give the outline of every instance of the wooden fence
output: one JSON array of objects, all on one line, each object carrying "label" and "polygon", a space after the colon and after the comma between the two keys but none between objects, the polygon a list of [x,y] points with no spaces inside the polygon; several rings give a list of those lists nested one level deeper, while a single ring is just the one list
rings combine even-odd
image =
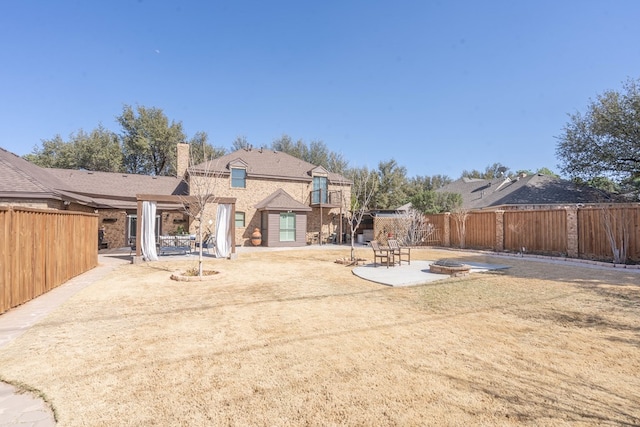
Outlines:
[{"label": "wooden fence", "polygon": [[[612,261],[614,257],[611,241],[615,240],[615,248],[623,248],[623,241],[626,242],[626,257],[628,262],[640,264],[640,204],[627,204],[547,209],[482,211],[469,212],[465,222],[464,248],[489,249],[497,251],[524,252],[537,254],[608,261]],[[426,219],[440,231],[438,241],[428,243],[448,247],[460,247],[459,214],[448,214],[426,215]]]},{"label": "wooden fence", "polygon": [[0,313],[29,301],[51,290],[76,276],[97,266],[98,254],[97,244],[98,216],[93,214],[75,212],[40,210],[36,209],[0,207],[0,228],[2,235],[0,242]]}]

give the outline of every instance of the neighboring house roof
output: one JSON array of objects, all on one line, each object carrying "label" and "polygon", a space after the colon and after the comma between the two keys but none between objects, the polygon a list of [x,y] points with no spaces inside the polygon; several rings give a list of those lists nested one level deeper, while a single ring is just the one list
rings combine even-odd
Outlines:
[{"label": "neighboring house roof", "polygon": [[283,152],[264,149],[241,149],[232,153],[189,168],[189,172],[196,173],[218,174],[225,175],[230,173],[231,166],[246,168],[247,178],[259,178],[270,179],[311,181],[314,173],[321,172],[328,177],[329,182],[336,184],[352,184],[349,180],[337,173],[328,172],[324,169]]},{"label": "neighboring house roof", "polygon": [[534,204],[538,205],[551,204],[563,204],[594,203],[602,201],[606,196],[603,192],[591,187],[578,186],[569,181],[547,175],[535,174],[513,178],[498,178],[490,180],[483,179],[461,178],[437,190],[439,192],[460,193],[463,198],[463,208],[476,209],[506,205]]},{"label": "neighboring house roof", "polygon": [[258,210],[266,210],[289,211],[312,211],[312,208],[299,202],[296,200],[282,189],[279,189],[258,203],[254,207]]}]

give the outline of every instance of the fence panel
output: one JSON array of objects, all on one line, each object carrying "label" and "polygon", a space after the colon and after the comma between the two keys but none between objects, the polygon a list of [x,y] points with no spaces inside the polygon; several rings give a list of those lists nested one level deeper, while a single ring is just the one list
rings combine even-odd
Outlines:
[{"label": "fence panel", "polygon": [[442,214],[429,214],[425,216],[425,222],[431,225],[430,232],[427,236],[425,240],[425,244],[430,245],[442,245],[444,236],[445,226],[445,221],[449,219],[446,215]]},{"label": "fence panel", "polygon": [[567,253],[567,216],[564,209],[555,210],[504,211],[504,250],[519,252],[523,248],[527,252],[558,255]]},{"label": "fence panel", "polygon": [[[627,262],[640,263],[640,204],[591,206],[576,208],[556,209],[504,210],[502,225],[503,245],[505,250],[517,252],[524,248],[528,252],[550,255],[568,254],[571,239],[574,251],[577,244],[577,257],[607,261],[613,260],[613,252],[607,232],[606,223],[610,224],[611,235],[616,237],[618,247],[622,247],[621,236],[627,235]],[[500,234],[498,216],[488,212],[470,212],[467,218],[466,229],[465,247],[474,248],[495,248],[495,237]],[[450,247],[459,247],[460,241],[455,214],[431,214],[424,217],[440,231],[436,244],[445,245],[448,240]],[[571,209],[577,212],[576,216],[568,215]],[[448,227],[446,221],[450,222]]]},{"label": "fence panel", "polygon": [[[495,212],[469,212],[464,225],[464,248],[487,249],[493,249],[495,246],[496,229]],[[461,237],[461,230],[459,225],[459,221],[463,220],[460,215],[452,214],[450,218],[451,247],[460,247]]]},{"label": "fence panel", "polygon": [[94,214],[15,208],[0,208],[0,229],[5,237],[0,242],[0,281],[2,292],[0,296],[0,313],[22,304],[43,294],[97,265],[97,242],[98,216]]},{"label": "fence panel", "polygon": [[640,208],[626,207],[606,207],[604,208],[587,208],[578,210],[578,251],[580,257],[587,258],[608,260],[613,259],[613,250],[607,232],[607,227],[611,230],[612,236],[616,242],[616,247],[622,248],[622,236],[627,235],[627,258],[636,262],[640,261]]}]

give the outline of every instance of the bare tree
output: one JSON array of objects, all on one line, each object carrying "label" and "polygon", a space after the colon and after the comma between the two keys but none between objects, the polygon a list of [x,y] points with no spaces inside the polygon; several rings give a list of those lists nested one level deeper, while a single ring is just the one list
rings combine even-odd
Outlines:
[{"label": "bare tree", "polygon": [[606,233],[607,238],[613,253],[613,262],[617,264],[622,264],[626,263],[627,259],[629,243],[631,236],[630,231],[631,223],[631,219],[624,208],[619,208],[619,214],[615,215],[611,205],[600,206],[600,214],[602,223]]},{"label": "bare tree", "polygon": [[[191,167],[184,178],[183,178],[189,187],[189,197],[184,197],[182,203],[184,212],[191,218],[196,228],[196,241],[198,244],[198,276],[203,276],[203,248],[205,241],[203,241],[203,234],[206,226],[207,234],[211,235],[211,230],[208,228],[212,221],[210,219],[207,224],[204,224],[210,216],[209,211],[214,203],[216,203],[216,179],[217,175],[215,165],[215,160],[211,157],[198,165],[197,169]],[[193,165],[195,156],[206,156],[207,150],[194,150],[190,144],[189,149],[189,165]]]},{"label": "bare tree", "polygon": [[516,237],[518,248],[518,253],[523,257],[526,250],[522,242],[523,236],[524,222],[521,218],[517,222],[513,222],[508,224],[508,228]]},{"label": "bare tree", "polygon": [[377,174],[365,167],[361,169],[352,169],[350,175],[352,182],[351,196],[350,200],[343,200],[343,204],[346,212],[345,217],[348,221],[351,234],[351,261],[355,261],[355,234],[362,221],[363,216],[369,208],[371,202],[377,186],[378,178]]},{"label": "bare tree", "polygon": [[455,220],[459,238],[460,240],[459,245],[461,249],[465,247],[466,227],[466,222],[470,213],[468,209],[462,207],[458,207],[452,212],[452,216],[453,216]]},{"label": "bare tree", "polygon": [[393,233],[402,245],[416,246],[425,242],[429,236],[435,233],[435,226],[429,222],[423,213],[418,210],[413,208],[410,208],[405,211],[398,212],[399,217],[393,224]]}]

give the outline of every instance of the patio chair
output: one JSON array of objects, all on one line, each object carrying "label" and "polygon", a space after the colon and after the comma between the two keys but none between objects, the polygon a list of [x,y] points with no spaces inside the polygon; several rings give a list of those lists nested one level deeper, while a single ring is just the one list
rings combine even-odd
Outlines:
[{"label": "patio chair", "polygon": [[388,242],[389,247],[392,254],[395,262],[396,256],[398,260],[398,265],[401,265],[403,258],[410,265],[410,247],[401,247],[396,239],[389,239]]},{"label": "patio chair", "polygon": [[373,240],[369,241],[374,253],[374,267],[377,267],[377,260],[379,259],[381,264],[385,262],[388,269],[390,263],[393,265],[393,255],[390,250],[391,249],[385,248],[381,248],[377,240]]},{"label": "patio chair", "polygon": [[[208,233],[203,237],[202,249],[206,251],[207,254],[209,254],[209,249],[215,247],[215,238],[212,234]],[[196,241],[195,246],[196,249],[200,247],[200,243]]]}]

